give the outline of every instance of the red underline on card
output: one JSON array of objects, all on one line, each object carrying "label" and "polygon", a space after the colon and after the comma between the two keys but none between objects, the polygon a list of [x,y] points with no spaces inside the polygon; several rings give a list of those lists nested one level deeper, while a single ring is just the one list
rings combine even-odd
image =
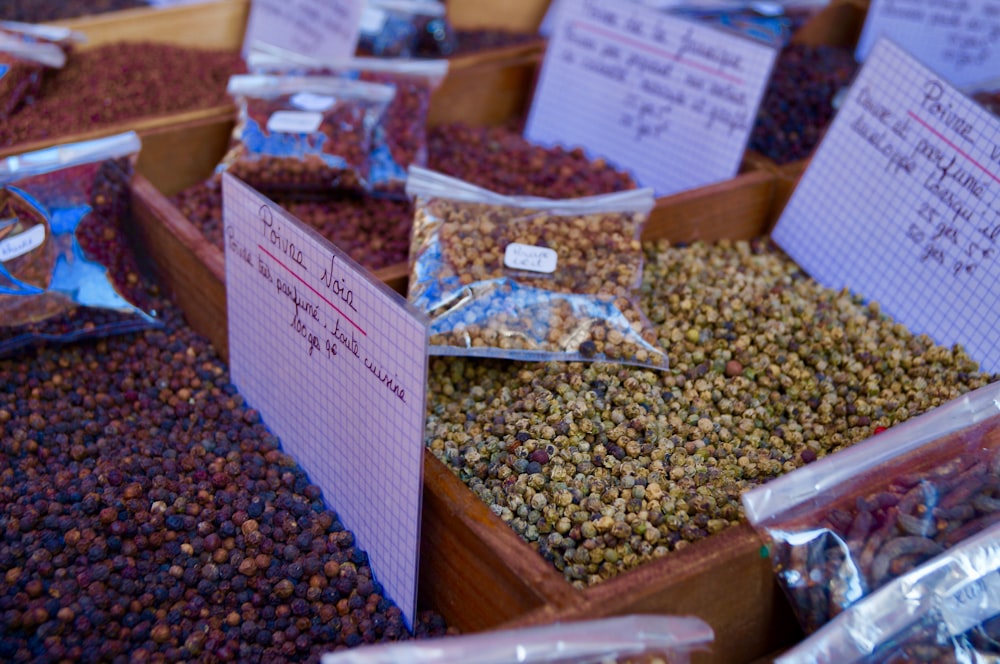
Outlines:
[{"label": "red underline on card", "polygon": [[604,29],[594,25],[577,20],[573,22],[579,27],[584,28],[608,38],[626,43],[636,48],[648,51],[667,58],[676,62],[684,64],[740,85],[744,85],[744,80],[714,68],[675,55],[664,50]]},{"label": "red underline on card", "polygon": [[336,311],[343,317],[363,335],[367,336],[366,332],[346,314],[342,311],[334,304],[327,299],[318,291],[305,281],[297,274],[279,259],[262,246],[258,244],[258,248],[267,255],[318,297]]},{"label": "red underline on card", "polygon": [[1000,184],[1000,179],[975,159],[953,143],[938,131],[911,111],[907,111],[908,115],[961,155],[970,162],[976,166],[992,179]]}]

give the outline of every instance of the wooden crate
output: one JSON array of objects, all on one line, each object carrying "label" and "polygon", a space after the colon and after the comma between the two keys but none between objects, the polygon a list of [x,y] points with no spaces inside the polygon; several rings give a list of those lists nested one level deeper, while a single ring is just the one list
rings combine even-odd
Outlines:
[{"label": "wooden crate", "polygon": [[448,18],[454,27],[459,29],[498,28],[523,32],[537,32],[540,25],[550,4],[550,0],[508,0],[501,2],[494,0],[445,0]]},{"label": "wooden crate", "polygon": [[[481,125],[496,125],[526,113],[533,83],[544,52],[544,41],[539,40],[455,56],[449,59],[449,71],[433,98],[428,119],[434,123],[458,122]],[[153,41],[185,47],[238,51],[241,47],[250,7],[250,0],[219,0],[212,2],[158,9],[143,8],[113,12],[53,23],[79,31],[88,39],[80,48],[85,50],[109,43],[124,41]],[[205,127],[228,122],[234,116],[235,106],[228,104],[163,116],[140,118],[90,131],[46,139],[0,148],[0,157],[37,150],[61,143],[81,141],[133,130],[145,140],[154,140],[172,127],[190,127],[200,122]]]},{"label": "wooden crate", "polygon": [[[641,612],[688,613],[704,617],[721,637],[709,662],[743,662],[792,642],[794,621],[774,582],[768,561],[760,555],[760,541],[748,527],[738,527],[585,591],[577,590],[553,567],[524,542],[428,451],[425,455],[420,580],[420,605],[440,612],[450,624],[465,632],[575,618]],[[208,177],[223,152],[232,121],[163,128],[145,139],[138,173],[133,184],[133,235],[148,265],[185,313],[191,326],[208,337],[224,357],[228,349],[224,276],[224,254],[174,208],[167,197]],[[644,240],[664,238],[674,242],[754,237],[766,233],[776,184],[772,172],[751,169],[728,181],[659,199],[644,232]],[[405,293],[406,265],[376,272],[377,277]]]}]

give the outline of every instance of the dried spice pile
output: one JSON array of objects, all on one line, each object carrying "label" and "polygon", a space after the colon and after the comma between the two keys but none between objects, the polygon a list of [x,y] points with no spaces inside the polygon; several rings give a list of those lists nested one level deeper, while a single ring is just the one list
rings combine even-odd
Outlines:
[{"label": "dried spice pile", "polygon": [[821,288],[779,250],[763,242],[684,246],[648,245],[642,303],[670,357],[670,370],[660,372],[593,363],[527,363],[436,357],[430,363],[426,444],[497,514],[579,588],[594,584],[743,521],[741,491],[873,435],[877,427],[889,427],[999,378],[983,374],[960,347],[946,348],[909,332],[851,294]]},{"label": "dried spice pile", "polygon": [[369,643],[443,635],[447,631],[439,615],[421,613],[412,634],[406,630],[399,611],[374,579],[366,557],[311,482],[229,382],[228,370],[205,340],[183,326],[179,310],[161,302],[164,329],[49,350],[0,361],[0,630],[0,660],[7,662],[72,661],[317,661],[322,652]]},{"label": "dried spice pile", "polygon": [[142,7],[148,7],[150,3],[145,0],[5,0],[0,6],[0,19],[33,23],[41,23]]},{"label": "dried spice pile", "polygon": [[784,47],[776,60],[750,136],[748,149],[768,157],[780,165],[808,157],[820,141],[835,112],[833,104],[838,92],[849,85],[858,67],[851,49],[831,46],[814,46],[795,43]]},{"label": "dried spice pile", "polygon": [[[602,161],[591,161],[579,150],[534,146],[512,129],[500,127],[475,127],[462,124],[447,124],[428,129],[428,167],[504,194],[569,198],[635,188],[632,179]],[[372,271],[407,261],[414,211],[410,202],[372,197],[343,197],[322,201],[292,201],[274,197],[285,209],[335,243],[355,260]],[[182,214],[201,230],[207,238],[219,247],[223,247],[220,181],[215,177],[176,194],[172,200]]]},{"label": "dried spice pile", "polygon": [[140,118],[233,104],[225,92],[229,77],[245,68],[238,53],[188,48],[150,42],[117,42],[71,53],[64,69],[47,71],[40,93],[27,102],[0,127],[0,148],[93,130]]}]

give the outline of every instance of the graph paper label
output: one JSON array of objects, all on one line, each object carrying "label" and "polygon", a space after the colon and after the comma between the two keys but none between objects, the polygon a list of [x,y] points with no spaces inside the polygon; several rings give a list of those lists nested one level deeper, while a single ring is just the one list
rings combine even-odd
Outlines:
[{"label": "graph paper label", "polygon": [[252,0],[243,45],[244,58],[253,48],[264,49],[271,47],[320,60],[331,60],[348,57],[354,54],[359,37],[361,18],[366,2],[362,0]]},{"label": "graph paper label", "polygon": [[525,137],[537,144],[584,148],[591,157],[602,157],[631,174],[642,186],[651,187],[662,196],[731,178],[737,173],[776,53],[771,47],[633,3],[604,3],[593,0],[563,0],[556,18],[525,129]]},{"label": "graph paper label", "polygon": [[879,37],[887,37],[931,69],[959,88],[965,88],[992,80],[995,85],[1000,82],[1000,0],[871,0],[856,51],[857,60],[862,63]]},{"label": "graph paper label", "polygon": [[915,333],[926,333],[941,345],[961,344],[984,371],[1000,372],[1000,121],[955,89],[886,38],[877,42],[771,234],[777,243],[821,284],[833,288],[847,287],[864,298],[879,302],[883,311]]},{"label": "graph paper label", "polygon": [[357,545],[367,551],[374,574],[410,622],[415,614],[421,506],[427,358],[427,322],[398,295],[354,263],[346,255],[272,202],[230,175],[223,176],[227,303],[231,374],[235,385],[313,482],[322,489],[324,499],[356,537]]}]

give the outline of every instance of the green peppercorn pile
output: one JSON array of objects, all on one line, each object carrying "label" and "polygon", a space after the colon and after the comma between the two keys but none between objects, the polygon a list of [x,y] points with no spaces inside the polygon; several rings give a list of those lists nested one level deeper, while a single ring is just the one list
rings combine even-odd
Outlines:
[{"label": "green peppercorn pile", "polygon": [[604,363],[523,363],[435,356],[430,363],[426,444],[498,515],[578,587],[587,587],[742,522],[741,492],[875,434],[878,427],[890,427],[1000,378],[980,372],[961,347],[943,348],[924,335],[915,335],[851,292],[823,289],[772,244],[758,241],[675,247],[663,243],[647,245],[642,304],[669,355],[670,370],[658,372]]},{"label": "green peppercorn pile", "polygon": [[317,661],[322,653],[366,643],[444,635],[446,628],[439,615],[421,613],[412,633],[407,630],[398,607],[383,595],[363,552],[302,471],[229,382],[229,372],[206,341],[184,326],[176,309],[160,301],[163,329],[87,343],[42,349],[0,361],[0,662]]}]

